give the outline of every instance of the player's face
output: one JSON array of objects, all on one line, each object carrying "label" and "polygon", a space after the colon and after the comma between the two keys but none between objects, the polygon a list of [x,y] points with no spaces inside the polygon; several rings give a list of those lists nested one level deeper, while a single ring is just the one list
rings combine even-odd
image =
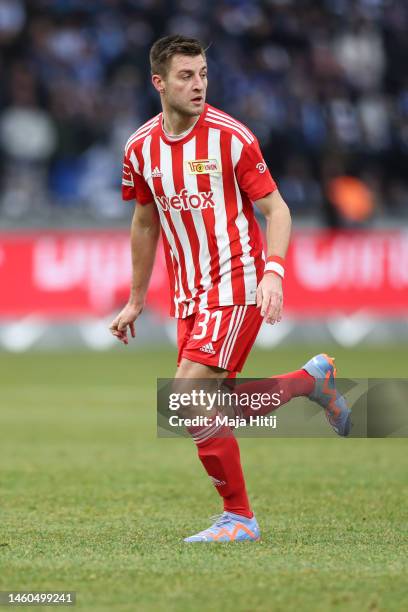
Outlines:
[{"label": "player's face", "polygon": [[167,104],[172,108],[182,114],[189,116],[198,116],[203,112],[205,103],[207,84],[207,65],[204,57],[200,55],[193,57],[178,54],[171,58],[170,65],[166,76],[163,80],[164,91],[163,94]]}]

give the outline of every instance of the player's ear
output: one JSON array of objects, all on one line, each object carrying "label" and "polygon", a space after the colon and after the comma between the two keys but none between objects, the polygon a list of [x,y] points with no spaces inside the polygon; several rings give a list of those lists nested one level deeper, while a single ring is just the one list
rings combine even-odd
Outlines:
[{"label": "player's ear", "polygon": [[164,81],[161,75],[155,74],[153,74],[151,79],[154,87],[159,93],[164,93],[165,86],[164,85]]}]

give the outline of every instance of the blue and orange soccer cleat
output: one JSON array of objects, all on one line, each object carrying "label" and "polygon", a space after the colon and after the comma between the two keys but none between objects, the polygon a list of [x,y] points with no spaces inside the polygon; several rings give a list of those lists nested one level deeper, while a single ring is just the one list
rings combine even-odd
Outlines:
[{"label": "blue and orange soccer cleat", "polygon": [[260,539],[260,530],[255,516],[248,518],[229,512],[225,512],[217,517],[213,525],[207,529],[183,540],[188,543],[197,542],[207,543],[230,542],[257,541]]},{"label": "blue and orange soccer cleat", "polygon": [[325,409],[326,416],[330,425],[337,434],[341,436],[348,436],[352,426],[351,419],[351,411],[348,407],[345,399],[336,388],[336,368],[334,363],[334,359],[325,354],[319,354],[310,359],[302,368],[316,379],[315,386],[313,391],[308,398],[317,403]]}]

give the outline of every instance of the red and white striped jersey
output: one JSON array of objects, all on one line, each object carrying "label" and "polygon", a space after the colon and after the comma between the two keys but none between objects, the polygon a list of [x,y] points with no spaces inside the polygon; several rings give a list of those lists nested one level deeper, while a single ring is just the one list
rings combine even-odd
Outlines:
[{"label": "red and white striped jersey", "polygon": [[163,129],[161,113],[140,127],[129,139],[125,147],[122,188],[123,200],[136,200],[141,206],[155,201],[159,215],[172,296],[171,315],[181,319],[205,308],[256,303],[256,288],[264,273],[264,258],[261,232],[254,215],[253,202],[276,190],[276,185],[264,161],[257,140],[248,128],[225,113],[206,104],[205,109],[193,129],[178,141],[169,139]]}]

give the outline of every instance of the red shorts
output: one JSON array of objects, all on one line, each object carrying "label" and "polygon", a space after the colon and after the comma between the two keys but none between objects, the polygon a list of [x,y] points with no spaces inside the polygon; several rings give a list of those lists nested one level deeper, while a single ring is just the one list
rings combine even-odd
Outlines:
[{"label": "red shorts", "polygon": [[178,366],[183,357],[192,361],[221,368],[230,372],[240,372],[254,343],[263,320],[259,309],[254,305],[235,305],[203,310],[183,319],[178,319]]}]

